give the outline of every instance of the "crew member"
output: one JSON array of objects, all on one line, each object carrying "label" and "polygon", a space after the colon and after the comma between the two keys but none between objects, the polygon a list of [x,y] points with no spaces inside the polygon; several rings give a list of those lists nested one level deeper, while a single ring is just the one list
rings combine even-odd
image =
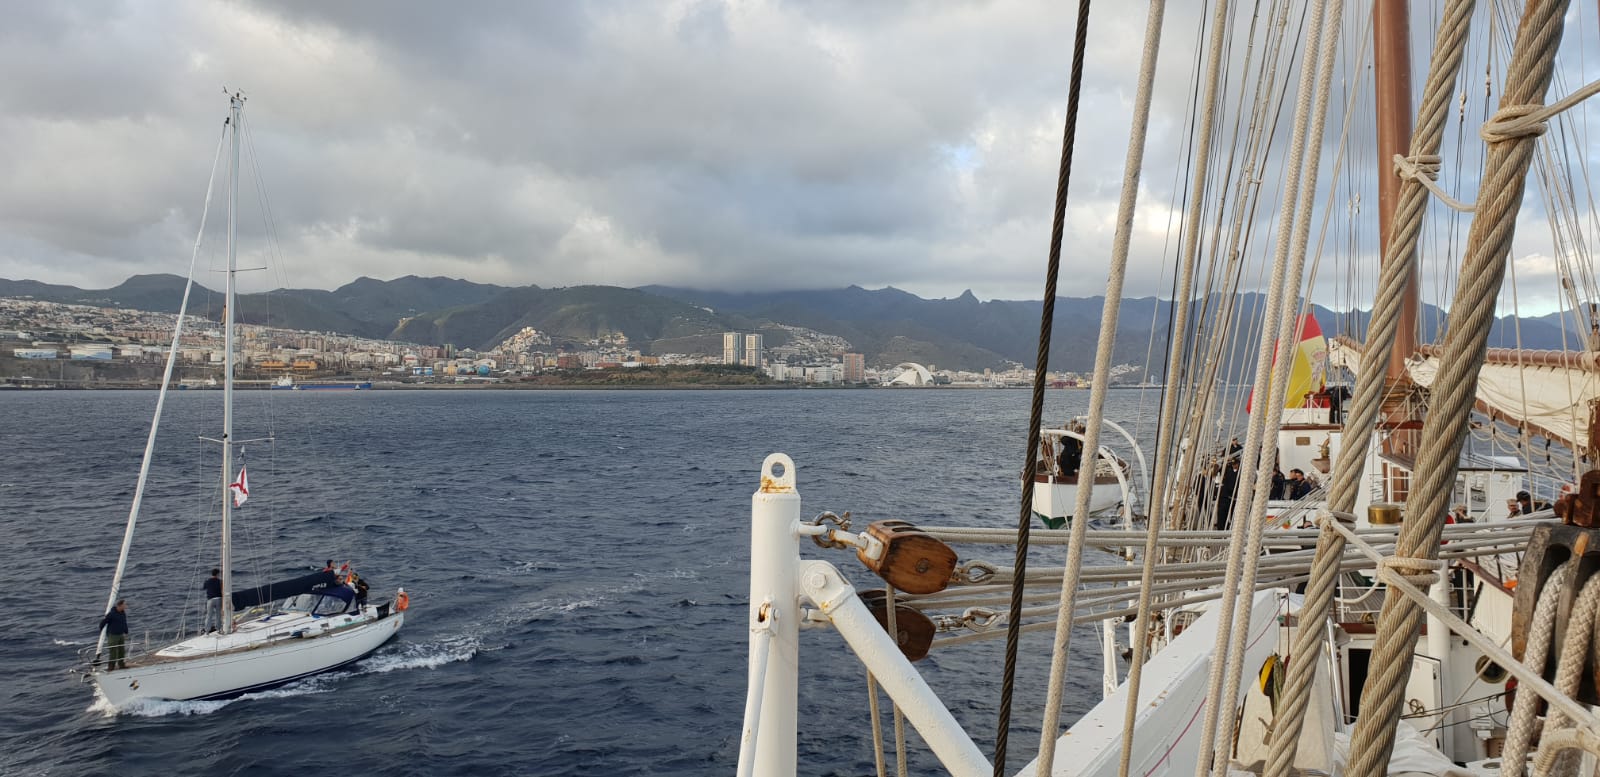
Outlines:
[{"label": "crew member", "polygon": [[129,629],[126,613],[127,608],[125,599],[119,599],[114,608],[103,617],[100,626],[106,633],[106,644],[109,649],[109,659],[106,666],[108,671],[126,668],[126,645]]},{"label": "crew member", "polygon": [[220,578],[220,570],[213,568],[211,572],[211,576],[203,582],[203,588],[207,598],[205,603],[203,633],[209,633],[220,629],[222,621],[222,582]]}]

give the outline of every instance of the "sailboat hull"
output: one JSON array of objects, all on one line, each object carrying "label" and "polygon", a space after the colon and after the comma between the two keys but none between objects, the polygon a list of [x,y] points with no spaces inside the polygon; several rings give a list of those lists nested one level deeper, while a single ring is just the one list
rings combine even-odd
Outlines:
[{"label": "sailboat hull", "polygon": [[143,700],[208,700],[229,698],[270,688],[343,667],[371,654],[396,634],[404,623],[404,612],[308,638],[280,637],[257,645],[172,660],[152,662],[110,672],[96,671],[92,676],[103,697],[114,707],[122,708]]}]

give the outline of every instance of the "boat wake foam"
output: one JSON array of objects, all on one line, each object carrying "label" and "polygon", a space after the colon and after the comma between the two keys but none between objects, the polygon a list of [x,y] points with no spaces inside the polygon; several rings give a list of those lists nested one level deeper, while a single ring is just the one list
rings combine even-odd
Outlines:
[{"label": "boat wake foam", "polygon": [[394,650],[374,655],[356,665],[351,673],[356,675],[384,673],[409,669],[433,669],[452,663],[469,661],[485,649],[477,637],[461,636],[428,643],[406,644]]}]

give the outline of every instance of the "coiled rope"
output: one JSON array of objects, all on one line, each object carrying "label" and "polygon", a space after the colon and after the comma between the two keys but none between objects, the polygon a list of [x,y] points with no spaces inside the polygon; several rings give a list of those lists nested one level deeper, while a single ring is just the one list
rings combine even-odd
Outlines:
[{"label": "coiled rope", "polygon": [[[1422,437],[1435,443],[1421,449],[1396,556],[1429,560],[1437,557],[1439,538],[1471,412],[1490,329],[1530,165],[1535,148],[1531,133],[1512,139],[1498,139],[1490,143],[1480,195],[1457,291],[1450,307],[1447,340],[1432,394],[1433,403],[1424,425]],[[1354,777],[1377,777],[1384,774],[1393,748],[1395,729],[1411,667],[1410,657],[1420,627],[1421,609],[1409,598],[1390,595],[1381,611],[1371,664],[1379,670],[1369,675],[1362,697],[1362,712],[1352,740],[1349,773]],[[1541,101],[1552,79],[1554,57],[1563,32],[1567,0],[1534,0],[1526,7],[1509,67],[1501,107],[1529,105]]]},{"label": "coiled rope", "polygon": [[[1577,694],[1584,670],[1588,667],[1597,613],[1600,609],[1600,576],[1591,576],[1581,589],[1567,625],[1567,633],[1558,659],[1555,684],[1562,693],[1572,696]],[[1546,733],[1568,728],[1573,721],[1558,707],[1549,711],[1544,727]],[[1552,757],[1558,774],[1577,774],[1576,753],[1569,750]],[[1515,759],[1520,763],[1525,761],[1525,756]]]},{"label": "coiled rope", "polygon": [[[1564,563],[1553,572],[1542,587],[1529,630],[1527,645],[1523,657],[1523,663],[1536,672],[1544,672],[1552,645],[1557,611],[1567,589],[1572,583],[1576,573],[1579,559],[1573,558]],[[1521,693],[1514,704],[1503,750],[1502,773],[1507,777],[1522,777],[1526,756],[1531,739],[1540,698],[1534,693]]]},{"label": "coiled rope", "polygon": [[[1090,0],[1079,0],[1062,149],[1049,250],[1048,267],[1041,314],[1040,330],[1022,480],[1024,484],[1017,526],[1017,545],[1014,565],[1020,571],[1013,588],[1010,612],[1017,613],[1021,611],[1024,587],[1021,573],[1026,569],[1035,485],[1033,464],[1040,442],[1045,382],[1052,329],[1063,232],[1082,84],[1084,56],[1087,41]],[[995,777],[1004,776],[1014,689],[1021,617],[1013,616],[1008,623],[993,767]]]}]

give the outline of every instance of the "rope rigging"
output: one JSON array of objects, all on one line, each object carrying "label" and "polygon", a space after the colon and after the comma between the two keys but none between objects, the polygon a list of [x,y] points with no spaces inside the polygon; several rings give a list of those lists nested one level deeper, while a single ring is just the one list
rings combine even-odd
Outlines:
[{"label": "rope rigging", "polygon": [[[1424,421],[1423,438],[1434,442],[1420,451],[1396,556],[1425,561],[1438,556],[1438,541],[1478,382],[1477,367],[1483,360],[1501,285],[1534,148],[1534,137],[1524,134],[1491,142],[1477,212],[1470,230],[1461,283],[1450,307],[1448,337],[1432,397],[1433,408]],[[1409,598],[1390,596],[1385,600],[1371,662],[1381,670],[1369,676],[1363,694],[1362,713],[1352,740],[1350,773],[1359,777],[1383,775],[1393,747],[1395,725],[1411,666],[1408,654],[1420,628],[1421,608]],[[1541,100],[1551,81],[1555,54],[1564,26],[1565,0],[1531,3],[1526,9],[1508,69],[1501,108],[1531,105]]]},{"label": "rope rigging", "polygon": [[[1033,461],[1040,442],[1049,348],[1054,318],[1054,305],[1060,267],[1062,240],[1076,134],[1087,38],[1090,0],[1080,0],[1077,14],[1068,98],[1049,253],[1027,439],[1021,478],[1024,484],[1017,526],[1017,548],[1015,564],[1020,569],[1026,569],[1035,485]],[[1004,776],[1015,680],[1019,633],[1015,625],[1008,628],[993,766],[995,777]],[[1020,582],[1014,587],[1011,606],[1013,612],[1021,609],[1022,586]]]}]

